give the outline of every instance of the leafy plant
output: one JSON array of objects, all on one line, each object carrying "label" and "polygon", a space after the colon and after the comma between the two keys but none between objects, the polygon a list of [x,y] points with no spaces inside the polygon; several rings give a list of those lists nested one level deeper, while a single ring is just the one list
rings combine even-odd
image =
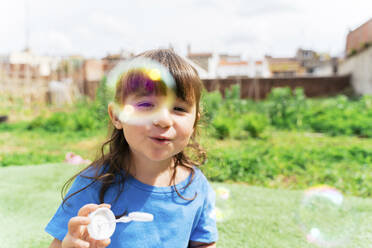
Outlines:
[{"label": "leafy plant", "polygon": [[261,133],[265,130],[268,125],[269,122],[267,117],[264,115],[256,113],[250,113],[244,116],[243,117],[243,129],[248,132],[251,136],[255,138],[259,137]]},{"label": "leafy plant", "polygon": [[205,121],[209,123],[213,120],[214,116],[217,114],[222,103],[222,96],[219,91],[210,92],[210,93],[203,91],[202,93],[201,102],[200,106],[201,105],[202,116],[203,116]]},{"label": "leafy plant", "polygon": [[231,131],[231,121],[229,121],[226,119],[220,116],[219,116],[212,121],[212,125],[215,131],[215,137],[218,139],[224,139],[230,137]]},{"label": "leafy plant", "polygon": [[268,97],[267,104],[267,109],[271,120],[271,124],[279,128],[289,129],[298,128],[302,128],[304,125],[303,121],[304,117],[304,113],[308,110],[307,109],[306,99],[302,88],[296,88],[293,95],[290,88],[286,87],[284,88],[274,88]]}]

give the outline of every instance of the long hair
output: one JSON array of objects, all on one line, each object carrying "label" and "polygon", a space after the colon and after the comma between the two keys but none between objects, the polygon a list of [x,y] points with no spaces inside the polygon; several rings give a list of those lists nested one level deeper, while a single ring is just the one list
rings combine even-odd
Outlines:
[{"label": "long hair", "polygon": [[[97,181],[101,184],[99,192],[99,201],[103,204],[105,194],[108,189],[115,184],[119,182],[119,190],[114,201],[115,203],[123,191],[125,182],[129,175],[130,157],[130,149],[128,144],[121,129],[116,129],[110,121],[108,127],[109,139],[102,144],[99,157],[92,163],[69,179],[63,186],[61,192],[61,196],[63,200],[62,205],[71,197],[87,188]],[[189,186],[193,180],[194,176],[194,171],[192,166],[200,166],[205,162],[206,156],[204,149],[200,146],[196,140],[198,132],[197,124],[198,124],[200,113],[199,103],[203,85],[195,69],[183,59],[171,50],[165,49],[158,49],[145,52],[135,56],[139,58],[147,58],[158,62],[168,69],[175,81],[176,85],[176,96],[189,103],[195,103],[196,107],[196,116],[194,126],[194,131],[185,150],[180,152],[174,156],[174,164],[175,168],[171,178],[171,183],[180,198],[187,200],[191,200],[195,199],[196,195],[191,199],[187,199],[182,196],[175,185],[177,166],[184,166],[192,172],[191,179],[185,187]],[[85,178],[92,179],[91,183],[79,190],[65,197],[67,190],[74,179],[79,175]],[[123,102],[125,95],[126,81],[122,78],[116,89],[115,97],[115,101]],[[91,168],[95,171],[95,176],[85,176],[79,174]],[[118,218],[126,214],[125,210],[124,213],[116,217]],[[109,149],[105,152],[106,145]]]}]

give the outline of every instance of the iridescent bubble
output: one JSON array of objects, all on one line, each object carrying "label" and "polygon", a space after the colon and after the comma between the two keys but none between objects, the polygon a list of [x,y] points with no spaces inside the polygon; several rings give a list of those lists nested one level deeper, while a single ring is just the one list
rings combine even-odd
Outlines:
[{"label": "iridescent bubble", "polygon": [[322,184],[321,186],[313,187],[306,190],[303,195],[297,216],[297,219],[306,238],[307,242],[322,247],[340,247],[348,243],[356,230],[354,214],[349,204],[345,200],[341,192],[334,188]]},{"label": "iridescent bubble", "polygon": [[176,98],[176,86],[175,81],[168,69],[158,62],[144,58],[136,58],[129,61],[119,63],[108,75],[107,80],[107,84],[110,94],[114,98],[111,103],[114,103],[114,113],[123,123],[134,124],[145,124],[154,122],[172,109]]},{"label": "iridescent bubble", "polygon": [[220,186],[215,189],[216,195],[216,207],[214,211],[214,215],[216,219],[216,221],[221,222],[225,221],[231,218],[233,213],[233,209],[232,204],[230,197],[230,191],[228,188]]},{"label": "iridescent bubble", "polygon": [[228,199],[230,195],[230,191],[226,188],[222,187],[218,187],[216,191],[218,197],[219,197],[224,200],[227,200]]},{"label": "iridescent bubble", "polygon": [[211,214],[213,216],[209,216],[214,219],[218,222],[222,222],[224,219],[224,215],[221,209],[217,207],[216,207]]}]

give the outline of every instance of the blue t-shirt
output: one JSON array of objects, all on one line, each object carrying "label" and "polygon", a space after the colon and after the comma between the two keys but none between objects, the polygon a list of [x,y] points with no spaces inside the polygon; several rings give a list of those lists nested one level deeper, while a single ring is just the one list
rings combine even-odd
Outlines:
[{"label": "blue t-shirt", "polygon": [[[137,211],[144,212],[153,214],[154,218],[153,222],[139,222],[117,223],[115,232],[111,238],[111,244],[107,247],[139,247],[143,248],[152,247],[170,247],[174,248],[181,247],[187,247],[190,241],[196,241],[206,243],[212,243],[217,241],[217,231],[215,217],[215,193],[205,177],[199,169],[194,167],[195,174],[192,183],[185,189],[183,189],[191,179],[191,175],[184,181],[176,185],[177,189],[185,199],[192,199],[196,193],[195,200],[185,200],[178,196],[173,187],[157,187],[145,184],[130,176],[125,182],[123,191],[116,202],[114,202],[116,196],[119,189],[118,185],[111,187],[106,191],[104,202],[111,204],[111,209],[115,215],[121,215],[126,209],[127,213]],[[52,219],[46,226],[45,231],[59,240],[63,240],[68,230],[68,222],[72,217],[77,216],[79,209],[86,204],[93,203],[99,204],[99,196],[100,182],[95,182],[91,186],[68,199],[63,207],[60,205]],[[72,186],[66,196],[81,189],[93,181],[79,175],[75,180]],[[81,174],[91,176],[94,173],[85,171]]]}]

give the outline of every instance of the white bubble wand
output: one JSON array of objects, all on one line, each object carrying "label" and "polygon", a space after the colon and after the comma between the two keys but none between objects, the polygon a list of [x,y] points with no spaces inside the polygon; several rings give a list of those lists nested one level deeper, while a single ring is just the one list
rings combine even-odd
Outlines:
[{"label": "white bubble wand", "polygon": [[89,219],[90,217],[91,223],[87,227],[88,232],[90,236],[94,239],[98,240],[102,240],[110,238],[113,234],[116,228],[116,223],[128,223],[132,221],[141,222],[151,222],[154,218],[152,214],[143,212],[132,212],[127,215],[120,218],[116,220],[115,216],[111,210],[107,208],[100,208],[89,214]]}]

